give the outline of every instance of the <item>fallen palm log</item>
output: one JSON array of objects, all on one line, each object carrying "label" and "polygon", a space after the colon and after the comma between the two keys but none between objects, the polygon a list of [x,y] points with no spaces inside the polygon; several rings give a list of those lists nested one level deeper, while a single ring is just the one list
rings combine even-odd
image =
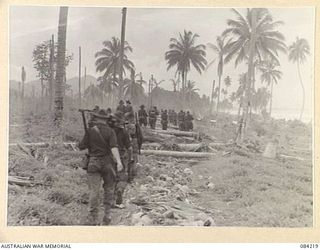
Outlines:
[{"label": "fallen palm log", "polygon": [[190,131],[186,131],[172,130],[149,130],[153,133],[164,135],[164,134],[169,135],[179,136],[194,137],[198,137],[199,135],[199,133]]},{"label": "fallen palm log", "polygon": [[169,157],[194,158],[209,158],[214,156],[216,155],[212,153],[200,152],[185,152],[175,151],[157,150],[141,150],[141,154],[146,155],[164,156]]},{"label": "fallen palm log", "polygon": [[53,145],[57,145],[61,144],[67,146],[76,146],[76,143],[74,142],[62,142],[64,143],[58,142],[33,142],[35,143],[29,142],[31,143],[9,143],[9,147],[16,147],[14,146],[23,147],[30,147],[34,146],[39,147],[47,147]]},{"label": "fallen palm log", "polygon": [[24,124],[10,124],[10,127],[23,127],[29,125],[26,123]]},{"label": "fallen palm log", "polygon": [[282,154],[278,155],[282,158],[290,160],[307,161],[306,160],[305,158],[304,158],[293,156],[286,155]]},{"label": "fallen palm log", "polygon": [[14,184],[22,186],[32,186],[42,184],[42,183],[34,181],[35,180],[31,180],[24,177],[12,176],[8,176],[8,183],[10,184]]},{"label": "fallen palm log", "polygon": [[[186,151],[196,151],[202,148],[203,147],[209,147],[209,149],[212,147],[218,146],[222,146],[233,145],[230,143],[218,142],[215,142],[211,143],[196,143],[188,144],[182,143],[176,144],[181,150]],[[163,144],[155,142],[151,143],[144,143],[143,146],[145,148],[160,148],[164,145]]]}]

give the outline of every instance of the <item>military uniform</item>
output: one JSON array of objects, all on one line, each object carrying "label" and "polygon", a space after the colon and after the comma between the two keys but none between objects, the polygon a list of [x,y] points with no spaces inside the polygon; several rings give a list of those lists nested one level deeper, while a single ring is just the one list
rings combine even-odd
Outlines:
[{"label": "military uniform", "polygon": [[131,102],[129,101],[125,102],[127,103],[127,106],[125,106],[124,112],[126,120],[130,122],[133,122],[134,120],[134,113],[132,105],[131,107]]},{"label": "military uniform", "polygon": [[82,150],[87,148],[91,148],[89,154],[90,158],[87,171],[89,191],[90,192],[89,199],[89,208],[88,223],[92,225],[97,225],[98,223],[99,195],[101,180],[103,180],[104,196],[103,200],[104,206],[104,213],[103,224],[109,224],[111,220],[110,212],[114,198],[114,193],[116,181],[116,164],[112,156],[111,149],[117,147],[118,147],[116,135],[112,129],[107,124],[97,123],[93,122],[88,130],[89,138],[87,132],[78,147]]},{"label": "military uniform", "polygon": [[183,111],[181,110],[178,114],[178,120],[179,130],[184,131],[185,129],[185,115]]},{"label": "military uniform", "polygon": [[115,203],[118,205],[122,204],[123,200],[123,194],[127,184],[128,178],[128,165],[131,159],[131,152],[132,146],[130,138],[128,132],[123,128],[119,127],[115,127],[113,128],[116,134],[118,143],[118,147],[121,160],[124,167],[124,169],[120,172],[118,172],[115,193],[116,198],[115,199]]},{"label": "military uniform", "polygon": [[128,181],[131,182],[136,175],[137,173],[137,167],[138,159],[139,147],[142,146],[138,144],[140,143],[141,144],[143,139],[142,136],[141,130],[139,125],[134,123],[128,123],[126,126],[128,132],[130,136],[132,144],[132,161],[129,162],[128,167]]},{"label": "military uniform", "polygon": [[168,117],[167,110],[166,110],[162,112],[161,117],[162,130],[167,130],[168,121]]},{"label": "military uniform", "polygon": [[124,115],[126,111],[126,106],[125,106],[123,101],[121,100],[119,103],[119,104],[116,109],[116,111],[119,111]]},{"label": "military uniform", "polygon": [[149,112],[149,124],[151,129],[155,129],[156,121],[157,117],[156,110],[154,109],[150,109]]},{"label": "military uniform", "polygon": [[140,126],[144,125],[146,128],[147,124],[147,119],[148,115],[145,109],[144,110],[144,105],[141,105],[139,111],[138,109],[138,114],[139,124]]},{"label": "military uniform", "polygon": [[186,124],[185,126],[187,131],[192,131],[193,129],[193,119],[194,119],[192,115],[188,112],[187,112],[185,120],[186,120],[185,124]]}]

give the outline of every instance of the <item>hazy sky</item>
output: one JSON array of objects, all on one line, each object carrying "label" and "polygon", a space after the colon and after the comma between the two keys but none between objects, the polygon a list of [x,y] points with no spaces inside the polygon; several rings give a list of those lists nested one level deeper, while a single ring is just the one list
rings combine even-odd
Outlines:
[{"label": "hazy sky", "polygon": [[[133,48],[133,53],[129,54],[129,58],[133,61],[136,67],[136,72],[142,72],[144,79],[149,79],[152,73],[157,80],[166,80],[161,84],[164,88],[172,90],[172,86],[169,80],[174,77],[175,69],[168,71],[164,55],[168,49],[169,39],[176,36],[185,29],[199,34],[198,43],[206,44],[210,42],[214,43],[217,37],[227,27],[226,20],[235,17],[229,8],[128,8],[127,13],[126,39]],[[87,75],[99,76],[95,70],[95,53],[102,48],[102,41],[108,40],[113,36],[120,37],[121,21],[121,8],[87,7],[70,7],[69,11],[67,33],[67,50],[74,55],[74,59],[67,69],[67,77],[78,76],[78,47],[82,46],[82,65],[87,67]],[[32,51],[39,42],[50,39],[51,34],[57,34],[59,7],[49,7],[12,6],[10,10],[10,79],[20,80],[20,66],[25,66],[27,73],[27,81],[36,79],[36,73],[33,68],[32,57]],[[279,8],[270,10],[275,20],[281,20],[285,23],[278,28],[286,36],[286,42],[289,46],[297,36],[308,39],[311,48],[312,54],[302,68],[302,76],[306,91],[306,114],[312,111],[313,82],[314,8]],[[302,95],[296,65],[287,61],[287,55],[281,55],[280,59],[283,76],[278,85],[274,87],[274,109],[290,109],[299,110],[302,102]],[[193,68],[187,77],[195,81],[200,90],[200,94],[211,94],[212,79],[217,79],[217,65],[215,64],[200,76]],[[232,78],[232,90],[237,89],[239,74],[245,71],[245,65],[241,65],[235,68],[233,62],[225,66],[224,77],[228,75]],[[208,47],[207,52],[207,60],[211,62],[216,56]],[[260,86],[260,80],[258,76],[257,86]]]}]

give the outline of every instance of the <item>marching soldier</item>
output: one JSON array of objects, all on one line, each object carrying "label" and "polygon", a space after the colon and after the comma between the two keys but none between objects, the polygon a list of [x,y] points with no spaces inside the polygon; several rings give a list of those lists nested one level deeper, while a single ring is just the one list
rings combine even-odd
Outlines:
[{"label": "marching soldier", "polygon": [[185,121],[186,125],[186,127],[185,125],[187,131],[192,131],[193,129],[193,122],[194,118],[193,117],[190,113],[191,112],[187,111],[186,118],[185,117],[186,123]]},{"label": "marching soldier", "polygon": [[178,115],[176,111],[174,110],[172,111],[173,115],[173,125],[176,126],[177,126],[178,122]]},{"label": "marching soldier", "polygon": [[138,112],[139,124],[140,126],[144,125],[146,128],[147,124],[147,119],[148,115],[145,109],[144,110],[145,106],[143,105],[141,105],[139,110]]},{"label": "marching soldier", "polygon": [[130,122],[134,122],[134,113],[133,108],[130,101],[128,100],[126,101],[125,112],[125,118]]},{"label": "marching soldier", "polygon": [[162,130],[167,130],[168,120],[168,115],[167,110],[166,110],[162,112],[161,117]]},{"label": "marching soldier", "polygon": [[117,139],[115,133],[107,124],[108,115],[107,117],[104,111],[99,111],[99,113],[92,113],[92,117],[91,126],[86,131],[85,135],[79,145],[80,150],[88,149],[89,155],[89,161],[87,171],[88,182],[90,195],[89,196],[89,213],[87,219],[87,224],[92,225],[98,225],[99,195],[101,184],[101,179],[103,180],[104,196],[104,215],[102,225],[109,225],[111,221],[111,208],[113,204],[116,181],[116,172],[122,172],[123,167],[118,149]]},{"label": "marching soldier", "polygon": [[118,208],[124,208],[123,201],[123,194],[128,182],[128,166],[132,159],[132,145],[130,137],[128,131],[124,127],[124,122],[122,113],[118,111],[112,116],[113,120],[112,127],[117,137],[119,153],[123,166],[123,170],[118,172],[116,185],[115,190],[115,202],[114,206]]},{"label": "marching soldier", "polygon": [[138,158],[138,154],[140,150],[143,138],[141,129],[137,120],[136,123],[135,123],[131,121],[126,124],[126,128],[128,132],[131,139],[132,145],[132,159],[128,164],[128,182],[132,182],[133,178],[136,176],[137,172]]},{"label": "marching soldier", "polygon": [[183,111],[181,110],[178,114],[178,120],[179,130],[184,131],[185,127],[184,121],[185,119],[185,115]]},{"label": "marching soldier", "polygon": [[125,114],[126,110],[126,106],[124,105],[124,101],[122,100],[120,100],[118,107],[117,106],[116,111],[119,111],[123,113],[121,114]]},{"label": "marching soldier", "polygon": [[149,124],[151,129],[155,129],[156,121],[157,116],[155,108],[151,108],[149,111]]}]

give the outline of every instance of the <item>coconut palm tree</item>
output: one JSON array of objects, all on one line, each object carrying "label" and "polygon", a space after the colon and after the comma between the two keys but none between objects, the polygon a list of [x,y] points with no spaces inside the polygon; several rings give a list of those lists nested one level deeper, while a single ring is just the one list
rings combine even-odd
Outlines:
[{"label": "coconut palm tree", "polygon": [[[103,72],[103,77],[107,77],[112,74],[113,81],[116,82],[117,76],[119,76],[120,70],[120,51],[121,45],[119,39],[113,36],[110,41],[103,41],[104,48],[100,51],[95,54],[96,60],[95,64],[97,72]],[[125,70],[130,70],[135,68],[133,62],[128,59],[126,53],[132,52],[132,49],[128,43],[129,42],[125,42],[124,45],[123,64],[122,71],[125,75]]]},{"label": "coconut palm tree", "polygon": [[244,60],[246,59],[248,65],[247,76],[247,80],[245,88],[245,102],[241,122],[240,122],[236,140],[240,139],[242,141],[244,138],[244,132],[247,125],[247,119],[251,100],[253,76],[254,72],[254,62],[256,57],[261,61],[266,58],[270,58],[279,64],[278,57],[278,52],[286,52],[286,46],[284,42],[285,38],[279,31],[275,30],[279,25],[284,23],[280,21],[274,21],[267,8],[254,8],[250,9],[247,9],[245,17],[239,11],[232,9],[236,16],[235,20],[230,19],[227,21],[228,27],[223,33],[223,35],[231,35],[235,40],[231,43],[229,52],[225,59],[228,63],[231,59],[235,58],[235,67]]},{"label": "coconut palm tree", "polygon": [[[114,102],[115,104],[116,91],[119,84],[119,82],[118,78],[114,79],[111,75],[106,77],[102,76],[103,77],[98,77],[97,81],[99,82],[98,88],[102,91],[102,96],[105,97],[105,96],[109,97],[108,100],[110,105],[113,106]],[[105,98],[102,98],[102,102],[103,100]]]},{"label": "coconut palm tree", "polygon": [[58,33],[58,37],[57,60],[56,78],[55,97],[55,107],[54,118],[55,124],[59,127],[60,127],[62,119],[63,111],[63,96],[64,90],[63,90],[65,75],[65,65],[66,43],[67,20],[68,16],[68,7],[60,7],[59,16]]},{"label": "coconut palm tree", "polygon": [[135,79],[137,75],[136,75],[134,70],[132,70],[130,79],[126,78],[124,81],[124,96],[132,100],[133,103],[136,104],[138,103],[140,98],[143,96],[144,90],[143,86],[135,80]]},{"label": "coconut palm tree", "polygon": [[140,86],[146,85],[147,83],[143,78],[141,71],[139,74],[136,74],[135,78],[139,78],[135,80]]},{"label": "coconut palm tree", "polygon": [[223,35],[229,35],[236,39],[230,44],[230,49],[225,59],[226,63],[235,58],[235,66],[245,60],[249,60],[249,46],[253,31],[253,13],[255,12],[255,21],[254,47],[253,60],[257,59],[261,61],[268,57],[280,64],[278,60],[278,52],[286,52],[285,38],[283,34],[275,29],[284,22],[280,21],[274,21],[268,9],[262,8],[255,8],[251,9],[247,9],[245,16],[235,9],[231,9],[237,18],[227,20],[228,28],[223,33]]},{"label": "coconut palm tree", "polygon": [[301,121],[303,115],[305,99],[305,91],[304,86],[302,80],[300,69],[300,64],[302,64],[306,61],[307,57],[310,53],[310,48],[307,40],[302,38],[297,37],[295,42],[293,42],[293,44],[289,46],[289,61],[291,61],[297,64],[298,72],[300,83],[302,89],[303,97],[302,105],[299,118]]},{"label": "coconut palm tree", "polygon": [[187,75],[191,69],[191,64],[200,75],[205,68],[207,62],[205,58],[206,56],[205,48],[206,49],[205,45],[201,44],[196,45],[196,39],[200,36],[197,34],[195,34],[190,31],[184,30],[183,34],[179,33],[178,39],[174,38],[170,38],[169,50],[165,54],[165,59],[167,62],[167,70],[173,67],[176,67],[176,74],[181,72],[182,80],[182,87],[183,99],[184,97],[185,88],[187,81]]},{"label": "coconut palm tree", "polygon": [[192,96],[195,95],[196,92],[199,91],[199,88],[196,88],[196,84],[195,81],[188,80],[186,86],[186,94],[188,98],[189,105],[191,108],[192,104]]},{"label": "coconut palm tree", "polygon": [[153,88],[158,88],[163,81],[164,83],[164,80],[157,81],[154,77],[154,83],[155,87]]},{"label": "coconut palm tree", "polygon": [[88,88],[84,91],[84,96],[87,100],[88,99],[92,106],[97,104],[96,101],[98,101],[102,102],[103,94],[99,87],[93,84],[90,84]]},{"label": "coconut palm tree", "polygon": [[173,88],[173,92],[176,92],[177,91],[178,81],[179,80],[171,79],[169,80],[172,82]]},{"label": "coconut palm tree", "polygon": [[271,60],[272,61],[264,61],[264,63],[262,63],[260,68],[261,74],[261,79],[262,83],[267,83],[270,88],[270,102],[269,113],[271,117],[272,107],[272,102],[273,90],[273,86],[274,82],[276,85],[281,78],[282,74],[282,72],[276,68],[278,66],[276,62]]},{"label": "coconut palm tree", "polygon": [[[218,79],[218,92],[217,101],[216,112],[220,111],[219,110],[220,97],[221,85],[221,80],[223,73],[223,69],[225,62],[225,55],[226,55],[228,51],[232,40],[230,39],[226,40],[226,36],[218,36],[216,39],[216,44],[208,43],[208,47],[210,48],[217,54],[218,58],[218,65],[217,69]],[[213,60],[213,61],[209,63],[207,68],[208,68],[214,63],[216,59]]]}]

